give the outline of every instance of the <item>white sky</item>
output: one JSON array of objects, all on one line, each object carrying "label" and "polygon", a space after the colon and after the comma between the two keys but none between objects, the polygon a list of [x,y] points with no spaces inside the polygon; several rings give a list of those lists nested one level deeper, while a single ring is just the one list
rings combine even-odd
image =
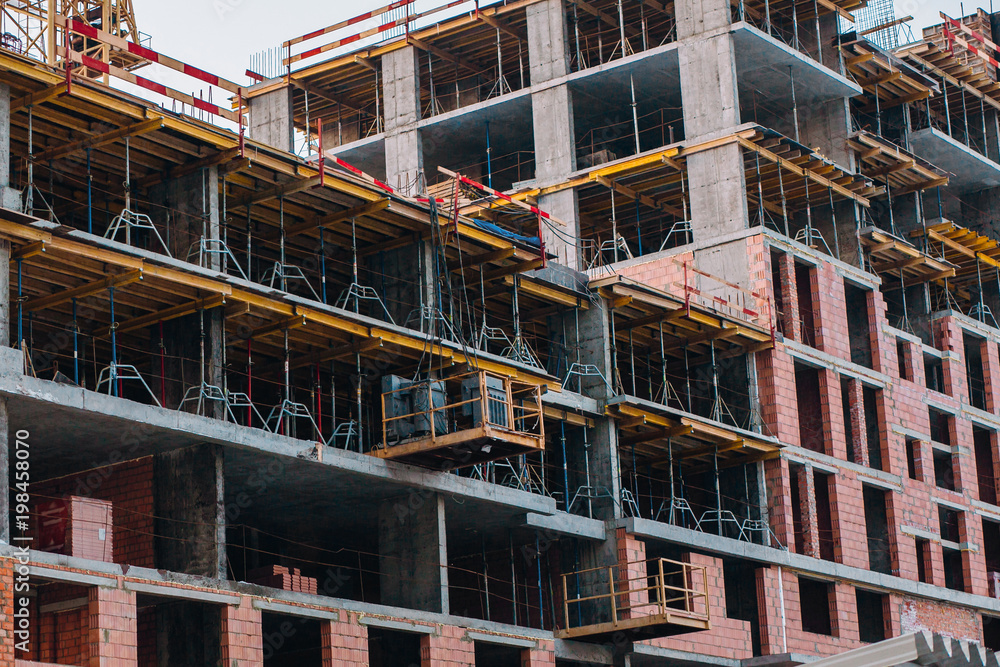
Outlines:
[{"label": "white sky", "polygon": [[[271,0],[133,0],[139,29],[152,36],[151,48],[190,64],[241,83],[249,82],[244,73],[250,63],[250,55],[276,46],[285,40],[334,23],[388,3],[389,0],[284,0],[276,3]],[[937,11],[943,11],[954,17],[961,15],[963,7],[959,0],[896,0],[896,16],[914,15],[913,34],[919,38],[921,27],[940,22]],[[138,73],[190,93],[198,88],[198,82],[162,69],[150,67]],[[418,0],[418,8],[443,4],[445,0]],[[964,2],[965,13],[972,13],[977,5],[973,2]],[[991,0],[985,0],[983,8],[989,10]],[[352,29],[336,35],[341,36],[356,31]],[[324,44],[321,38],[310,45]]]}]

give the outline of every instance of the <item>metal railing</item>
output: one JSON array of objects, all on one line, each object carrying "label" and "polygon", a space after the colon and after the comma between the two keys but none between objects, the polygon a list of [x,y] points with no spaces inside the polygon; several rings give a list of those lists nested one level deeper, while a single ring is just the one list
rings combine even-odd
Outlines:
[{"label": "metal railing", "polygon": [[[413,421],[421,417],[428,426],[428,432],[416,437],[429,437],[432,441],[448,433],[463,430],[470,425],[477,428],[483,426],[544,439],[543,412],[540,386],[520,381],[488,371],[475,371],[439,380],[427,381],[387,392],[382,395],[383,441],[388,447],[390,426],[394,422]],[[386,404],[395,394],[410,392],[412,404],[424,407],[405,414],[386,417]],[[468,392],[472,397],[457,400],[448,398],[456,394],[449,391],[450,387],[461,387],[470,378],[477,378],[476,392]],[[445,391],[444,405],[435,405],[435,391]],[[417,400],[420,393],[424,394],[424,400]]]},{"label": "metal railing", "polygon": [[[697,621],[711,622],[708,595],[708,579],[706,566],[658,558],[578,571],[562,575],[564,624],[565,629],[579,628],[600,623],[587,623],[584,618],[608,618],[615,627],[628,620],[650,616],[652,622],[662,622],[661,617],[668,614],[685,616]],[[588,595],[581,595],[581,587],[599,591]],[[570,595],[571,581],[576,589],[575,597]],[[701,583],[701,590],[694,589],[695,582]],[[679,580],[681,585],[670,583]],[[588,602],[591,608],[584,610]]]}]

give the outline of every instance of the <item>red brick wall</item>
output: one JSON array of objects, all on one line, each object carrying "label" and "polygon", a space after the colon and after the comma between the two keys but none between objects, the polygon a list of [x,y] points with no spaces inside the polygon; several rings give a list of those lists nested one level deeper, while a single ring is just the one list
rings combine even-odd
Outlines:
[{"label": "red brick wall", "polygon": [[357,614],[342,611],[342,615],[348,619],[340,622],[326,621],[321,625],[322,645],[322,667],[363,667],[368,665],[368,635],[367,628],[359,624]]},{"label": "red brick wall", "polygon": [[[682,635],[677,638],[668,638],[653,640],[647,643],[660,647],[710,656],[743,659],[752,657],[751,623],[726,617],[725,592],[725,584],[721,559],[694,553],[684,555],[684,560],[692,564],[706,567],[708,583],[708,599],[711,622],[712,626],[710,630]],[[695,589],[701,590],[701,581],[695,581]],[[699,611],[704,609],[703,603],[695,609]]]},{"label": "red brick wall", "polygon": [[973,611],[928,600],[902,597],[895,600],[895,606],[900,617],[900,630],[902,634],[926,630],[950,637],[979,642],[981,638],[980,625],[976,615]]},{"label": "red brick wall", "polygon": [[253,607],[251,598],[243,595],[239,606],[227,605],[222,608],[221,649],[222,663],[228,667],[262,667],[264,662],[261,612]]},{"label": "red brick wall", "polygon": [[90,667],[133,667],[137,661],[137,614],[135,593],[123,590],[96,587],[89,590],[89,625]]},{"label": "red brick wall", "polygon": [[13,614],[14,610],[14,560],[0,558],[0,667],[14,667],[15,652],[14,624]]},{"label": "red brick wall", "polygon": [[90,497],[111,502],[113,506],[114,536],[114,563],[144,567],[155,567],[154,546],[154,504],[152,491],[153,465],[152,456],[96,469],[80,475],[40,482],[32,489],[33,496],[41,503],[53,498],[68,496]]},{"label": "red brick wall", "polygon": [[474,642],[466,637],[465,629],[449,626],[441,626],[436,634],[421,636],[421,667],[475,667],[475,649]]},{"label": "red brick wall", "polygon": [[521,663],[522,667],[555,667],[555,649],[553,641],[547,641],[539,640],[537,648],[531,649],[524,649],[521,654]]},{"label": "red brick wall", "polygon": [[649,591],[639,590],[647,587],[646,548],[644,542],[627,533],[624,528],[618,528],[616,532],[618,566],[618,580],[615,585],[616,591],[633,591],[626,595],[617,596],[616,607],[619,611],[620,618],[625,619],[648,615],[656,613],[656,607],[649,605]]},{"label": "red brick wall", "polygon": [[[36,603],[32,609],[33,617],[38,620],[38,631],[33,638],[30,655],[24,657],[43,662],[77,665],[88,664],[90,653],[89,635],[90,619],[89,591],[86,587],[60,584],[49,584],[39,588]],[[80,606],[60,612],[41,614],[39,607],[73,600],[82,600]]]}]

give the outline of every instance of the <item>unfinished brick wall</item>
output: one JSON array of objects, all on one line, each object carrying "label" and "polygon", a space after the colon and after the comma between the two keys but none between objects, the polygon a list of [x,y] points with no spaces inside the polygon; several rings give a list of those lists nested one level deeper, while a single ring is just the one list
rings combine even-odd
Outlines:
[{"label": "unfinished brick wall", "polygon": [[[683,556],[684,561],[692,564],[706,567],[708,583],[708,602],[712,627],[708,631],[686,634],[678,637],[653,640],[647,643],[660,647],[710,656],[740,659],[747,659],[752,657],[751,623],[726,616],[725,585],[722,560],[701,554],[689,553]],[[697,611],[704,611],[704,603],[698,600],[695,607]],[[700,590],[701,584],[699,580],[694,587]]]},{"label": "unfinished brick wall", "polygon": [[137,621],[136,598],[135,592],[99,587],[89,589],[89,667],[131,667],[137,663]]},{"label": "unfinished brick wall", "polygon": [[[37,631],[32,638],[29,653],[20,657],[45,663],[87,665],[90,654],[90,593],[87,587],[52,583],[37,588],[37,597],[30,611],[37,622]],[[41,613],[41,609],[57,604],[61,610]]]},{"label": "unfinished brick wall", "polygon": [[262,667],[264,662],[261,612],[253,607],[252,600],[246,596],[242,596],[239,606],[226,605],[222,608],[221,619],[221,655],[223,663],[228,667]]},{"label": "unfinished brick wall", "polygon": [[435,634],[421,636],[421,667],[475,667],[475,649],[474,642],[467,637],[464,629],[450,626],[440,626]]},{"label": "unfinished brick wall", "polygon": [[6,558],[0,558],[0,667],[14,667],[15,652],[14,623],[13,615],[14,611],[14,561]]},{"label": "unfinished brick wall", "polygon": [[82,474],[41,482],[33,487],[33,496],[41,503],[51,499],[72,496],[90,497],[111,502],[113,506],[114,538],[114,563],[144,567],[155,567],[154,542],[154,501],[152,493],[153,467],[153,457],[139,459],[94,469]]},{"label": "unfinished brick wall", "polygon": [[657,613],[657,606],[648,604],[651,596],[649,591],[639,590],[647,587],[647,571],[645,543],[626,532],[625,528],[617,528],[616,533],[618,568],[618,580],[615,585],[616,591],[629,591],[626,595],[616,596],[616,604],[621,620]]},{"label": "unfinished brick wall", "polygon": [[[830,595],[831,605],[830,619],[832,632],[840,634],[823,635],[804,631],[802,625],[802,611],[799,596],[798,576],[787,570],[782,570],[780,584],[778,568],[762,568],[757,571],[762,651],[766,655],[786,652],[784,646],[787,641],[787,652],[824,656],[833,655],[860,646],[857,629],[856,606],[852,588],[846,584],[834,584],[834,593]],[[784,599],[784,617],[782,613],[780,599]]]},{"label": "unfinished brick wall", "polygon": [[555,667],[555,646],[553,641],[540,640],[537,647],[532,649],[524,649],[521,653],[521,667]]},{"label": "unfinished brick wall", "polygon": [[980,623],[974,611],[928,600],[904,597],[894,599],[894,612],[899,614],[900,632],[904,634],[926,630],[953,638],[978,642],[981,638]]},{"label": "unfinished brick wall", "polygon": [[347,620],[339,621],[324,621],[321,626],[322,652],[322,667],[365,667],[369,664],[368,650],[368,633],[367,628],[359,623],[357,614],[345,612],[340,613]]}]

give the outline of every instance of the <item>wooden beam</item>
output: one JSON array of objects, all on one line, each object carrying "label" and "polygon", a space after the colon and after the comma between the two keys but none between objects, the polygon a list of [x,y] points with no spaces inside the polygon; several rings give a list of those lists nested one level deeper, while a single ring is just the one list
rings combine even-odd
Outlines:
[{"label": "wooden beam", "polygon": [[285,236],[289,238],[321,227],[328,228],[342,222],[376,213],[389,207],[391,201],[387,198],[370,202],[335,213],[323,217],[313,222],[307,222],[292,226],[286,229]]},{"label": "wooden beam", "polygon": [[525,41],[526,37],[523,37],[505,22],[488,15],[482,12],[474,12],[474,17],[501,32],[521,42]]},{"label": "wooden beam", "polygon": [[475,74],[480,74],[484,72],[486,68],[478,66],[464,58],[455,55],[443,49],[412,36],[407,36],[406,39],[409,44],[417,48],[434,55],[441,59],[466,69]]},{"label": "wooden beam", "polygon": [[221,295],[214,295],[209,297],[192,301],[156,312],[130,319],[119,324],[117,329],[118,333],[125,333],[155,325],[159,322],[173,320],[201,310],[207,310],[224,305],[226,299]]},{"label": "wooden beam", "polygon": [[[591,4],[585,0],[568,0],[568,2],[577,6],[581,9],[602,21],[615,29],[619,29],[619,23],[617,19],[606,13],[596,8]],[[625,25],[625,31],[628,36],[637,36],[639,33],[631,25]]]},{"label": "wooden beam", "polygon": [[266,326],[253,329],[250,337],[254,339],[258,339],[284,330],[297,328],[306,325],[307,321],[305,315],[293,315],[293,316],[273,323]]},{"label": "wooden beam", "polygon": [[164,125],[164,120],[161,116],[147,121],[137,123],[105,133],[68,145],[50,149],[34,155],[33,160],[37,163],[42,163],[64,157],[85,149],[103,146],[128,137],[136,136],[161,129]]},{"label": "wooden beam", "polygon": [[483,281],[487,282],[510,275],[538,269],[544,264],[544,260],[539,259],[537,260],[532,260],[494,270],[483,275]]},{"label": "wooden beam", "polygon": [[621,438],[621,442],[625,445],[639,444],[656,440],[660,440],[690,434],[694,428],[688,425],[680,425],[669,428],[658,429],[646,432],[627,435]]},{"label": "wooden beam", "polygon": [[45,296],[27,300],[24,304],[24,310],[31,312],[53,307],[73,300],[96,295],[112,287],[121,287],[142,280],[143,270],[134,270],[126,273],[106,276],[104,279],[92,282]]},{"label": "wooden beam", "polygon": [[320,184],[320,176],[315,176],[309,178],[299,179],[291,182],[279,184],[273,187],[243,199],[233,205],[230,210],[240,209],[244,209],[249,206],[280,198],[311,189]]},{"label": "wooden beam", "polygon": [[175,179],[202,169],[238,159],[239,152],[237,147],[221,151],[210,156],[174,166],[163,172],[153,173],[146,177],[135,181],[137,187],[146,188],[170,180]]},{"label": "wooden beam", "polygon": [[45,252],[45,241],[38,241],[24,246],[12,253],[11,258],[16,260],[18,259],[23,260],[41,254]]},{"label": "wooden beam", "polygon": [[453,260],[449,262],[449,270],[453,272],[461,271],[463,268],[467,270],[491,262],[504,260],[514,256],[516,250],[512,247],[511,247],[483,253],[459,260]]},{"label": "wooden beam", "polygon": [[32,94],[11,101],[10,113],[16,112],[23,108],[38,105],[62,95],[66,94],[68,88],[66,83],[60,83]]}]

